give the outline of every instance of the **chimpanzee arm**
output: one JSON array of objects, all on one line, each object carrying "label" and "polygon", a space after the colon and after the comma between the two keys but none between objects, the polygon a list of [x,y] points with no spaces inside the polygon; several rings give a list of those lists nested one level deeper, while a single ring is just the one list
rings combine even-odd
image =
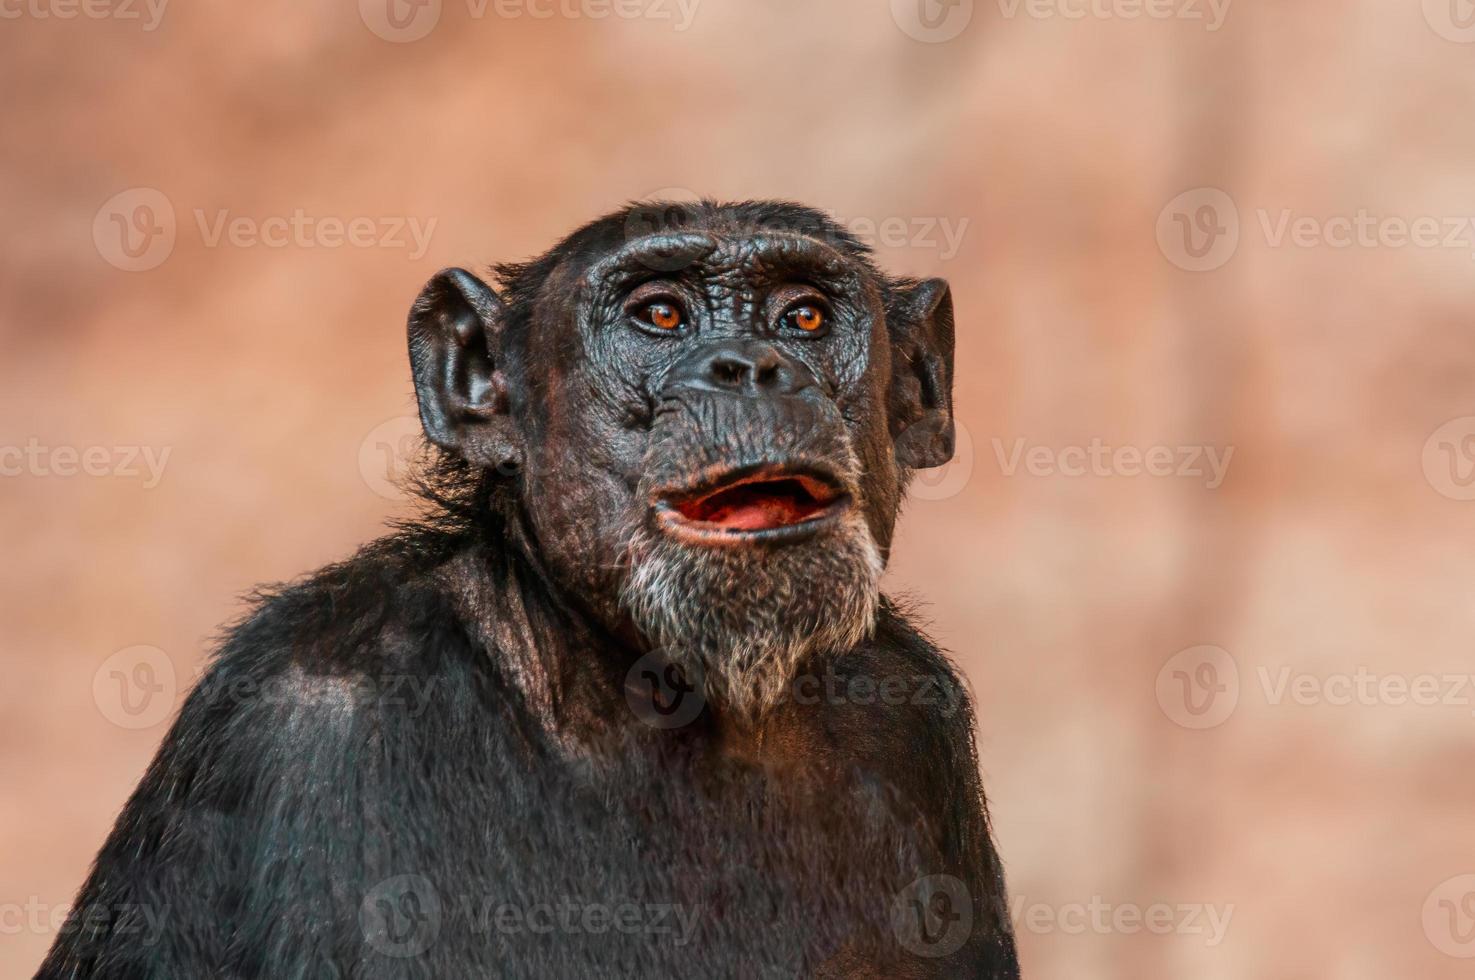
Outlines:
[{"label": "chimpanzee arm", "polygon": [[899,963],[887,966],[891,976],[937,976],[1011,980],[1019,975],[1001,862],[993,844],[974,741],[974,719],[970,696],[947,658],[889,602],[884,606],[873,642],[834,663],[829,676],[814,681],[813,691],[827,695],[820,744],[810,746],[878,779],[891,788],[900,807],[910,810],[928,840],[918,878],[895,896],[896,937],[904,952]]},{"label": "chimpanzee arm", "polygon": [[924,959],[932,943],[942,950],[953,937],[949,931],[967,923],[966,938],[956,960],[959,970],[951,975],[1003,980],[1018,977],[1018,968],[1002,865],[994,844],[983,790],[975,739],[975,720],[971,697],[951,663],[919,632],[899,617],[887,623],[904,662],[916,666],[912,723],[902,727],[905,735],[889,748],[898,774],[912,783],[913,798],[924,802],[933,816],[944,861],[950,866],[943,873],[962,883],[961,889],[945,878],[919,884],[904,897],[899,913],[909,917],[907,935]]},{"label": "chimpanzee arm", "polygon": [[356,705],[349,680],[309,676],[295,669],[273,674],[272,664],[229,659],[217,665],[190,697],[108,839],[38,977],[200,977],[272,975],[266,964],[290,962],[306,976],[330,975],[331,951],[313,931],[327,907],[352,905],[362,891],[350,876],[366,863],[340,859],[361,840],[363,795],[375,776],[368,713]]}]

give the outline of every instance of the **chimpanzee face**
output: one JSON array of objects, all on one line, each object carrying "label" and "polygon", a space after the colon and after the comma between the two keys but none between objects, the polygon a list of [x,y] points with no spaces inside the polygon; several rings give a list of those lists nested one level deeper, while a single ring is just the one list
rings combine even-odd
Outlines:
[{"label": "chimpanzee face", "polygon": [[545,564],[570,596],[618,632],[633,631],[674,660],[700,666],[712,700],[751,716],[778,698],[802,657],[858,643],[874,623],[881,574],[907,472],[950,456],[951,319],[945,285],[890,282],[840,239],[754,225],[717,210],[673,233],[621,237],[550,254],[542,282],[520,288],[527,308],[517,317],[482,283],[458,270],[432,281],[411,319],[412,353],[450,352],[415,374],[430,438],[485,466],[516,460],[518,496]]}]

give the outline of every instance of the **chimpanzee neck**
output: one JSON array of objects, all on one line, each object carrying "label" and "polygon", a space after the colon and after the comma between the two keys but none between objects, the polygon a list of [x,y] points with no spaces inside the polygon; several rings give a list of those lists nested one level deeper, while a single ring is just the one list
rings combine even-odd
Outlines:
[{"label": "chimpanzee neck", "polygon": [[440,574],[469,633],[521,693],[530,712],[551,732],[577,743],[601,735],[626,713],[621,711],[624,672],[639,654],[629,643],[608,633],[579,603],[567,595],[536,557],[537,550],[523,521],[501,521],[465,539],[442,566]]}]

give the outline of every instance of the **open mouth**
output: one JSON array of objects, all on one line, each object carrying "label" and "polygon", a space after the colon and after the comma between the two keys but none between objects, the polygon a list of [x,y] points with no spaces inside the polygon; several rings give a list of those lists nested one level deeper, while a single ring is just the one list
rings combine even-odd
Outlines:
[{"label": "open mouth", "polygon": [[813,532],[841,513],[850,499],[837,481],[825,473],[765,468],[754,471],[728,471],[716,481],[696,490],[663,495],[657,500],[658,516],[669,528],[700,536],[722,536],[730,538],[792,538]]}]

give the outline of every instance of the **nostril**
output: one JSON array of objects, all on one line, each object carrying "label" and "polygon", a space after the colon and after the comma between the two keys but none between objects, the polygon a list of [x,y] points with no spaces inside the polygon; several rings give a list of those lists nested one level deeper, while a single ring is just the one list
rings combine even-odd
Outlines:
[{"label": "nostril", "polygon": [[743,361],[729,357],[719,357],[712,361],[709,368],[712,379],[717,382],[729,385],[735,385],[743,382],[750,367]]},{"label": "nostril", "polygon": [[781,356],[775,351],[769,349],[764,351],[754,359],[753,366],[755,381],[759,387],[772,387],[786,380],[787,373],[784,369],[785,363]]}]

